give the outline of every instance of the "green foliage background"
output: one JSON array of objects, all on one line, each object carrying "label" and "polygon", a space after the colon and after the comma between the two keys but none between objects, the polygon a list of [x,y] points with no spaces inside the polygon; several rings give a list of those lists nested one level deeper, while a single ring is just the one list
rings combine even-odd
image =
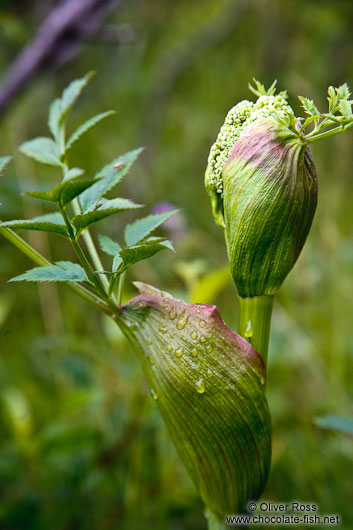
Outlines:
[{"label": "green foliage background", "polygon": [[[214,224],[203,181],[208,152],[228,109],[241,99],[250,98],[246,83],[254,76],[268,86],[277,77],[279,90],[287,88],[292,106],[299,113],[298,93],[312,98],[323,108],[328,84],[353,83],[353,3],[348,0],[266,0],[250,1],[181,0],[177,2],[132,0],[123,2],[108,20],[134,38],[122,44],[85,43],[80,57],[59,71],[46,73],[29,85],[0,120],[1,154],[16,154],[1,182],[1,219],[29,217],[43,213],[36,202],[18,194],[55,181],[55,170],[32,163],[15,149],[23,141],[46,132],[47,108],[70,80],[94,69],[98,74],[75,109],[71,123],[73,128],[90,116],[111,108],[119,111],[74,147],[71,161],[93,174],[114,157],[141,145],[147,148],[120,187],[121,195],[146,205],[144,212],[149,213],[158,202],[166,201],[183,210],[176,227],[170,227],[177,252],[176,256],[166,252],[135,266],[129,274],[124,299],[135,295],[130,281],[138,278],[189,300],[217,303],[227,324],[236,326],[235,294],[226,269],[227,261],[222,232]],[[0,528],[6,530],[81,530],[96,529],[193,530],[205,528],[200,502],[168,438],[134,353],[114,325],[63,288],[54,285],[6,284],[7,279],[26,270],[32,264],[5,241],[1,239],[0,282]],[[318,504],[320,513],[341,514],[343,530],[352,528],[353,442],[350,436],[319,429],[313,421],[317,415],[333,414],[352,415],[353,342],[352,329],[353,218],[352,213],[353,132],[349,132],[314,145],[312,150],[319,177],[319,205],[312,231],[298,263],[280,291],[274,311],[269,360],[268,395],[273,421],[273,465],[264,498],[278,503],[294,499]],[[38,2],[0,3],[0,67],[3,72],[21,48],[36,32]],[[29,241],[53,260],[73,258],[69,246],[59,238],[32,233]],[[110,237],[120,238],[122,223],[134,217],[126,214],[105,223]]]}]

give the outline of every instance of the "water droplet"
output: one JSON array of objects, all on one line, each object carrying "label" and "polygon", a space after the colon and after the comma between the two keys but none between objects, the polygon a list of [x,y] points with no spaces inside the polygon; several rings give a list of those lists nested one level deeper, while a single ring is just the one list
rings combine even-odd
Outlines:
[{"label": "water droplet", "polygon": [[200,370],[200,363],[198,362],[191,362],[190,365],[193,370]]},{"label": "water droplet", "polygon": [[151,366],[154,365],[154,360],[152,356],[147,356],[148,361]]},{"label": "water droplet", "polygon": [[179,320],[176,327],[177,327],[178,330],[182,330],[185,326],[187,323],[189,318],[188,316],[186,317],[182,316]]},{"label": "water droplet", "polygon": [[176,309],[172,309],[169,314],[169,316],[170,320],[174,320],[177,316],[177,314],[175,310]]},{"label": "water droplet", "polygon": [[172,346],[170,345],[168,345],[167,350],[170,352],[174,351],[173,350]]},{"label": "water droplet", "polygon": [[199,326],[202,328],[204,328],[206,324],[207,323],[203,320],[200,320],[199,322]]},{"label": "water droplet", "polygon": [[152,345],[152,341],[151,338],[148,338],[146,342],[147,342],[148,345]]},{"label": "water droplet", "polygon": [[213,376],[213,374],[212,370],[208,369],[207,371],[207,375],[209,378]]},{"label": "water droplet", "polygon": [[152,387],[150,390],[150,393],[153,399],[156,400],[158,399],[158,396],[156,392]]},{"label": "water droplet", "polygon": [[193,357],[197,357],[198,355],[198,351],[196,347],[194,347],[193,349],[192,347],[191,354]]},{"label": "water droplet", "polygon": [[181,358],[183,356],[184,352],[182,348],[177,348],[175,351],[175,353],[176,357]]},{"label": "water droplet", "polygon": [[161,325],[159,328],[160,333],[164,333],[163,334],[167,333],[168,329],[166,326]]},{"label": "water droplet", "polygon": [[201,336],[200,341],[201,343],[205,343],[206,342],[206,338],[203,336]]},{"label": "water droplet", "polygon": [[211,344],[207,344],[206,346],[206,350],[209,354],[212,350],[213,349]]},{"label": "water droplet", "polygon": [[263,386],[265,383],[265,379],[262,375],[260,378],[260,382]]},{"label": "water droplet", "polygon": [[200,312],[200,309],[196,309],[196,313],[199,314],[200,314],[201,310]]},{"label": "water droplet", "polygon": [[191,337],[192,339],[196,340],[198,336],[197,332],[194,330],[193,332],[192,330]]},{"label": "water droplet", "polygon": [[205,386],[204,382],[202,378],[201,378],[195,383],[195,388],[196,390],[199,394],[203,394],[205,391]]},{"label": "water droplet", "polygon": [[253,336],[253,334],[252,323],[250,319],[247,323],[247,326],[244,335],[249,338]]}]

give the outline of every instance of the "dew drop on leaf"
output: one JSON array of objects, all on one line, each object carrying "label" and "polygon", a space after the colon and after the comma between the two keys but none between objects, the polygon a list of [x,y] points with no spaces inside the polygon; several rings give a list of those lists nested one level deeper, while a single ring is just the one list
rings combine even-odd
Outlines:
[{"label": "dew drop on leaf", "polygon": [[252,323],[250,319],[247,323],[247,326],[244,334],[246,338],[251,338],[253,335]]},{"label": "dew drop on leaf", "polygon": [[172,309],[169,314],[169,316],[170,320],[174,320],[177,316],[177,314],[175,310],[173,309]]},{"label": "dew drop on leaf", "polygon": [[194,330],[193,332],[192,330],[191,337],[192,339],[196,340],[198,336],[197,332]]},{"label": "dew drop on leaf", "polygon": [[182,348],[177,348],[175,351],[175,353],[176,357],[180,358],[182,357],[184,352]]},{"label": "dew drop on leaf", "polygon": [[158,399],[158,396],[156,392],[152,387],[150,390],[150,393],[153,399],[156,400]]},{"label": "dew drop on leaf", "polygon": [[205,386],[204,381],[201,377],[197,382],[196,380],[195,387],[196,391],[200,394],[203,394],[205,391]]},{"label": "dew drop on leaf", "polygon": [[198,353],[198,351],[196,347],[194,347],[193,349],[192,347],[191,354],[193,357],[197,357]]},{"label": "dew drop on leaf", "polygon": [[177,327],[178,330],[182,330],[185,326],[188,320],[188,317],[184,317],[180,318],[178,322],[176,327]]},{"label": "dew drop on leaf", "polygon": [[196,370],[200,370],[200,363],[198,362],[191,362],[190,365],[192,369]]},{"label": "dew drop on leaf", "polygon": [[207,323],[203,320],[200,320],[199,325],[201,328],[204,328],[206,324]]}]

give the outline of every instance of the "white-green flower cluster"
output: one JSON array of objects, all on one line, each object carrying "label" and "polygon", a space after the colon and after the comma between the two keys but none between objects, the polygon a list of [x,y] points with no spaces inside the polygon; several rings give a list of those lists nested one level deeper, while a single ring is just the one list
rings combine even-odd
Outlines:
[{"label": "white-green flower cluster", "polygon": [[245,100],[242,101],[236,105],[229,111],[217,137],[216,141],[211,148],[208,160],[208,165],[206,173],[209,184],[213,187],[217,194],[222,195],[223,191],[222,170],[229,156],[231,149],[243,130],[249,125],[258,119],[272,116],[280,119],[284,119],[293,114],[293,111],[284,98],[280,95],[261,95],[255,103]]}]

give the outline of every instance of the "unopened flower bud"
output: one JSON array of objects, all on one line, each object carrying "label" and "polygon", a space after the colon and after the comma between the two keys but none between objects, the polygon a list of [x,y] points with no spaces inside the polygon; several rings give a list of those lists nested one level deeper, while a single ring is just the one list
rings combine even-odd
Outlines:
[{"label": "unopened flower bud", "polygon": [[265,393],[265,369],[262,360],[253,347],[226,326],[215,306],[187,304],[145,284],[136,283],[141,295],[134,298],[122,307],[117,322],[134,345],[151,388],[151,394],[159,408],[178,451],[189,473],[207,508],[217,519],[223,520],[226,515],[239,512],[245,508],[247,501],[258,498],[264,488],[270,467],[271,441],[271,423]]},{"label": "unopened flower bud", "polygon": [[207,190],[211,198],[214,216],[217,223],[224,228],[232,274],[239,296],[250,297],[275,294],[298,258],[311,226],[317,202],[317,184],[316,173],[309,150],[295,129],[296,118],[283,96],[261,95],[255,104],[247,101],[240,103],[230,111],[215,143],[211,148],[205,180]]}]

